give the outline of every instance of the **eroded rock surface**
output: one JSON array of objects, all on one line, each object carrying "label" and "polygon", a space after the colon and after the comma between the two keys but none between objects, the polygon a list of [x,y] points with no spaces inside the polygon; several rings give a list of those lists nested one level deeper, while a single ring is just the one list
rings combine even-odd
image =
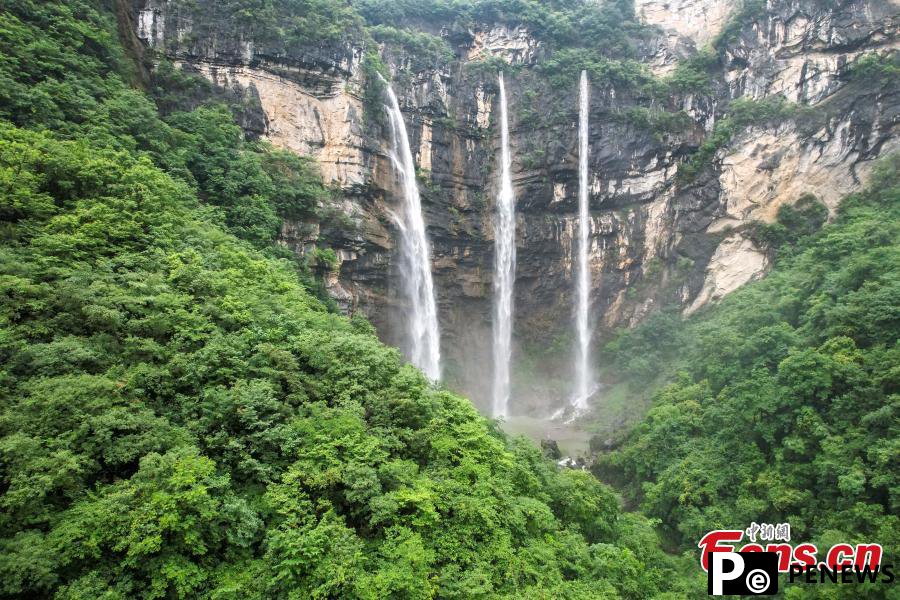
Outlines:
[{"label": "eroded rock surface", "polygon": [[728,21],[738,4],[733,0],[635,0],[636,13],[642,21],[674,32],[691,40],[699,47],[712,40]]}]

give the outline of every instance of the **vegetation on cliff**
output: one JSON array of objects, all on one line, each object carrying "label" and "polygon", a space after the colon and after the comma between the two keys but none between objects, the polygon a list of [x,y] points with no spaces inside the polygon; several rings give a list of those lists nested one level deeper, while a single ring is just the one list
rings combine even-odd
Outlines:
[{"label": "vegetation on cliff", "polygon": [[636,386],[644,386],[661,372],[674,382],[657,392],[647,417],[627,434],[613,453],[602,456],[595,471],[623,485],[628,499],[661,523],[672,540],[687,548],[712,527],[748,524],[763,515],[772,522],[790,522],[793,537],[827,547],[842,540],[881,543],[890,557],[900,548],[900,473],[896,470],[900,436],[900,391],[897,366],[900,360],[900,182],[897,173],[900,156],[894,155],[881,164],[868,190],[845,199],[834,221],[812,234],[822,223],[822,207],[807,197],[794,208],[783,208],[778,223],[765,229],[778,259],[767,278],[736,291],[715,307],[684,322],[675,313],[660,314],[635,330],[624,332],[605,350],[604,361]]}]

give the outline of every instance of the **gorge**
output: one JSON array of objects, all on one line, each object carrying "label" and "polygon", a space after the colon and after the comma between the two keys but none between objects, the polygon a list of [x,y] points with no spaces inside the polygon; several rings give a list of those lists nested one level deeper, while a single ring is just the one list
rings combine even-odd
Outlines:
[{"label": "gorge", "polygon": [[[712,529],[789,531],[795,548],[877,548],[889,562],[900,549],[900,107],[899,0],[0,0],[0,567],[0,598],[117,599],[197,598],[203,600],[593,598],[686,600],[707,595],[699,543]],[[890,585],[863,582],[804,585],[782,576],[779,594],[792,600],[894,597]]]}]

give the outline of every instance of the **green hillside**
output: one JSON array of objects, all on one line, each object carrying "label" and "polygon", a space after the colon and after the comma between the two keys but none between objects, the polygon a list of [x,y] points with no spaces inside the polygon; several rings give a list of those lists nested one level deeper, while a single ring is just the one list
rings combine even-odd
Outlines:
[{"label": "green hillside", "polygon": [[[812,199],[780,211],[778,222],[757,231],[777,260],[766,278],[732,294],[717,306],[684,322],[676,314],[664,313],[620,337],[606,348],[606,358],[631,390],[640,390],[661,373],[675,381],[656,393],[647,416],[622,439],[614,452],[601,456],[595,472],[623,486],[628,500],[649,516],[660,520],[669,539],[682,548],[692,548],[707,530],[748,524],[765,514],[770,522],[790,522],[793,538],[816,543],[821,550],[839,542],[880,542],[890,558],[900,549],[900,351],[900,183],[897,173],[900,155],[881,162],[868,190],[844,200],[835,219],[815,233],[823,215]],[[848,597],[858,597],[860,588],[837,586]],[[865,590],[881,596],[886,588]]]}]

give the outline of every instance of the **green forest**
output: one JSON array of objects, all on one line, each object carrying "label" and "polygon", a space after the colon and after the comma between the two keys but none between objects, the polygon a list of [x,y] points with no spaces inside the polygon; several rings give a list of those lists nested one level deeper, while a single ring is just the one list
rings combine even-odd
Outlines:
[{"label": "green forest", "polygon": [[[150,72],[121,25],[129,3],[100,0],[0,0],[0,597],[80,599],[531,598],[705,598],[707,576],[698,568],[696,542],[705,532],[760,520],[791,522],[794,537],[826,547],[836,542],[880,542],[890,563],[900,546],[900,156],[883,159],[865,190],[845,198],[833,219],[815,198],[781,209],[777,221],[754,232],[773,260],[771,273],[689,318],[665,309],[604,345],[599,360],[631,394],[649,398],[649,411],[599,453],[589,470],[561,469],[532,441],[508,433],[454,391],[426,379],[361,316],[342,316],[321,281],[335,259],[329,249],[301,259],[277,242],[282,220],[308,218],[341,226],[335,189],[324,182],[315,161],[246,135],[239,124],[240,109],[219,98],[211,85],[163,60]],[[505,19],[526,23],[553,49],[541,67],[561,85],[584,69],[650,97],[699,74],[680,70],[673,81],[657,82],[634,62],[633,42],[643,34],[629,1],[616,0],[601,10],[589,2],[513,0],[407,2],[316,0],[233,0],[217,3],[224,18],[251,27],[260,42],[291,46],[355,39],[413,47],[424,61],[445,62],[453,54],[435,34],[416,34],[391,25],[401,18],[445,22],[463,30],[472,20]],[[791,586],[789,598],[897,598],[896,586]],[[187,12],[204,3],[178,1]]]},{"label": "green forest", "polygon": [[791,523],[793,532],[823,548],[843,540],[880,539],[886,548],[900,548],[900,485],[896,462],[900,439],[897,335],[900,330],[900,179],[897,174],[900,155],[883,162],[868,191],[844,199],[836,220],[822,227],[821,211],[782,207],[778,221],[765,232],[777,256],[776,266],[766,278],[732,294],[712,310],[686,321],[670,313],[660,313],[640,327],[624,333],[605,348],[607,359],[631,386],[640,386],[662,368],[661,379],[673,381],[656,393],[645,419],[625,435],[616,451],[604,456],[595,467],[604,479],[617,481],[627,499],[664,525],[666,537],[683,547],[702,537],[712,524],[724,528],[730,523],[750,522],[758,513]]}]

